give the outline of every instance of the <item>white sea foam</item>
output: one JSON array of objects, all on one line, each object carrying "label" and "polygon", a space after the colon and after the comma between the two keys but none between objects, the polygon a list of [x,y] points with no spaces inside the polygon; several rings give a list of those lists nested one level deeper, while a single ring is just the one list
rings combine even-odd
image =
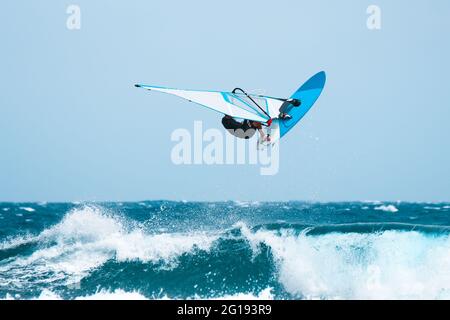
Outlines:
[{"label": "white sea foam", "polygon": [[333,233],[324,235],[310,236],[287,230],[278,232],[274,231],[259,230],[254,232],[241,223],[241,232],[258,255],[262,243],[270,248],[276,262],[279,282],[283,285],[286,291],[301,298],[312,299],[450,299],[450,239],[448,235],[436,237],[414,232],[387,231],[379,233],[364,234],[350,233]]},{"label": "white sea foam", "polygon": [[239,293],[230,295],[226,295],[212,299],[213,300],[273,300],[274,296],[272,292],[273,288],[270,288],[270,287],[263,290],[259,293]]},{"label": "white sea foam", "polygon": [[111,292],[110,291],[102,290],[92,295],[85,296],[81,297],[78,297],[74,300],[147,300],[147,298],[143,295],[135,291],[131,292],[127,292],[121,289],[116,289],[115,291]]},{"label": "white sea foam", "polygon": [[[93,294],[75,297],[74,300],[166,300],[187,299],[184,297],[179,298],[175,297],[170,297],[166,295],[155,297],[147,297],[137,291],[126,291],[122,289],[117,289],[113,291],[107,290],[100,290]],[[225,295],[210,299],[205,298],[198,296],[187,298],[189,300],[273,300],[274,296],[272,292],[273,289],[269,287],[258,293],[238,293],[229,295]],[[61,296],[45,288],[38,296],[31,300],[64,300]],[[21,296],[14,296],[7,294],[2,300],[10,300],[21,299]]]},{"label": "white sea foam", "polygon": [[[121,289],[117,289],[111,292],[107,290],[101,290],[91,295],[80,296],[75,298],[74,300],[147,300],[147,298],[141,294],[135,291],[131,292],[126,291]],[[32,298],[32,300],[64,300],[61,296],[45,288],[38,297]],[[21,299],[20,295],[15,297],[7,293],[3,300],[10,300]]]},{"label": "white sea foam", "polygon": [[58,294],[54,293],[51,291],[47,289],[44,289],[39,296],[39,297],[32,299],[35,300],[62,300],[62,299]]},{"label": "white sea foam", "polygon": [[244,201],[236,200],[232,202],[239,207],[245,208],[253,206],[259,206],[260,204],[260,202],[258,201]]},{"label": "white sea foam", "polygon": [[35,209],[34,209],[30,207],[20,207],[19,209],[29,212],[35,212]]},{"label": "white sea foam", "polygon": [[[77,298],[74,300],[144,300],[148,299],[167,300],[171,300],[178,299],[177,297],[172,297],[165,295],[156,298],[152,297],[147,297],[137,292],[127,292],[121,289],[118,289],[112,292],[103,290],[95,294]],[[267,288],[258,293],[238,293],[230,295],[225,295],[210,299],[213,300],[273,300],[272,288]],[[190,298],[186,298],[189,300],[198,300],[200,299],[205,300],[205,298],[199,296],[195,296]],[[180,299],[186,299],[185,297],[181,297]]]},{"label": "white sea foam", "polygon": [[30,243],[36,240],[36,237],[29,235],[25,235],[27,236],[20,236],[13,238],[8,239],[0,243],[0,250],[6,250],[13,249],[19,246]]},{"label": "white sea foam", "polygon": [[441,210],[441,208],[439,207],[434,207],[426,206],[422,209],[431,210]]},{"label": "white sea foam", "polygon": [[375,207],[374,210],[376,210],[388,212],[395,213],[399,211],[394,205],[380,205],[382,206]]}]

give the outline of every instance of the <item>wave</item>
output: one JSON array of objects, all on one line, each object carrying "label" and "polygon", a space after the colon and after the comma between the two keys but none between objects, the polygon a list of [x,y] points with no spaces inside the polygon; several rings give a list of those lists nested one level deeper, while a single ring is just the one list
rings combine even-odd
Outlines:
[{"label": "wave", "polygon": [[379,206],[374,208],[374,210],[376,210],[388,212],[395,213],[399,211],[394,205],[381,205]]},{"label": "wave", "polygon": [[280,299],[450,299],[450,233],[447,227],[398,223],[357,223],[316,226],[305,224],[279,222],[254,226],[242,221],[228,228],[207,232],[188,230],[182,233],[154,230],[97,206],[84,206],[70,210],[60,222],[35,235],[22,235],[0,243],[0,253],[4,258],[0,262],[0,294],[7,298],[82,299]]},{"label": "wave", "polygon": [[177,257],[184,253],[197,250],[207,250],[216,237],[204,233],[192,234],[149,234],[137,225],[128,225],[127,221],[109,214],[99,207],[87,206],[82,208],[74,209],[65,216],[61,222],[45,230],[37,236],[24,236],[11,239],[0,244],[0,250],[10,250],[29,245],[35,245],[36,249],[31,255],[12,257],[10,263],[0,264],[0,282],[22,286],[24,278],[33,283],[58,281],[64,279],[69,283],[79,281],[92,270],[99,267],[112,259],[120,262],[137,260],[143,262],[162,263],[161,267],[174,268],[177,262]]},{"label": "wave", "polygon": [[278,223],[273,223],[254,226],[252,230],[281,230],[285,229],[294,230],[298,233],[303,233],[309,235],[325,235],[331,233],[379,233],[385,231],[393,231],[393,230],[406,232],[411,231],[416,231],[427,234],[450,234],[450,226],[431,225],[407,223],[391,222],[352,223],[334,224],[317,225],[293,223],[277,222]]},{"label": "wave", "polygon": [[334,233],[318,236],[297,235],[288,230],[278,233],[260,230],[254,233],[243,227],[243,232],[255,250],[261,243],[270,247],[278,266],[279,280],[287,291],[293,295],[306,299],[428,299],[450,298],[450,240],[448,235],[430,237],[415,231],[405,232],[389,231],[373,234],[344,234]]}]

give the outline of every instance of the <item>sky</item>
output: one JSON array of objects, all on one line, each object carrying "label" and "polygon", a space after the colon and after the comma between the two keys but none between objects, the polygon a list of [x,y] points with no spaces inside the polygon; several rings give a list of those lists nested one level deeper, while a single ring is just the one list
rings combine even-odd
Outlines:
[{"label": "sky", "polygon": [[[175,200],[345,201],[368,200],[438,202],[450,200],[450,91],[448,85],[450,46],[448,39],[450,2],[446,0],[404,0],[234,1],[157,1],[55,0],[29,1],[4,1],[0,15],[1,49],[0,64],[0,201],[129,201],[162,199]],[[221,129],[219,114],[168,95],[147,92],[133,87],[135,83],[194,89],[230,90],[236,87],[262,91],[271,96],[287,97],[312,75],[322,70],[327,73],[327,84],[318,102],[302,121],[280,143],[279,174],[263,177],[257,165],[176,165],[171,161],[172,132],[180,127],[193,131],[194,121],[203,121],[203,127]],[[381,10],[381,30],[369,30],[367,8],[376,4]],[[80,29],[67,29],[67,9],[71,4],[80,7]]]}]

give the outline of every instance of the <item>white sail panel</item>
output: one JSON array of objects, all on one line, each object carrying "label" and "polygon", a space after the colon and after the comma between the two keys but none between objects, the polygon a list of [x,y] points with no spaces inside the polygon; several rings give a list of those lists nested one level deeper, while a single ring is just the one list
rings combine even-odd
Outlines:
[{"label": "white sail panel", "polygon": [[[256,106],[249,105],[244,107],[243,105],[240,106],[233,103],[230,95],[234,98],[240,98],[236,94],[216,91],[205,91],[185,90],[152,86],[142,85],[136,85],[139,87],[149,90],[158,91],[178,96],[187,100],[201,105],[227,115],[237,118],[246,119],[261,122],[266,122],[270,118]],[[245,104],[247,103],[243,100],[240,100]]]}]

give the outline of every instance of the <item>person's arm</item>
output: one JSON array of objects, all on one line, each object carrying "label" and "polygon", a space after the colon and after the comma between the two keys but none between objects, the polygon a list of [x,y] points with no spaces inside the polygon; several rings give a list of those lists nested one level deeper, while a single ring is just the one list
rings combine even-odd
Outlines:
[{"label": "person's arm", "polygon": [[263,130],[262,129],[258,129],[259,132],[261,137],[261,140],[264,141],[270,142],[271,140],[270,136],[269,134],[265,134]]},{"label": "person's arm", "polygon": [[266,136],[263,130],[261,129],[263,128],[258,128],[258,130],[260,134],[262,140],[264,140]]},{"label": "person's arm", "polygon": [[270,136],[265,134],[262,128],[262,127],[261,123],[257,122],[253,122],[253,128],[256,128],[259,132],[261,141],[270,141]]}]

